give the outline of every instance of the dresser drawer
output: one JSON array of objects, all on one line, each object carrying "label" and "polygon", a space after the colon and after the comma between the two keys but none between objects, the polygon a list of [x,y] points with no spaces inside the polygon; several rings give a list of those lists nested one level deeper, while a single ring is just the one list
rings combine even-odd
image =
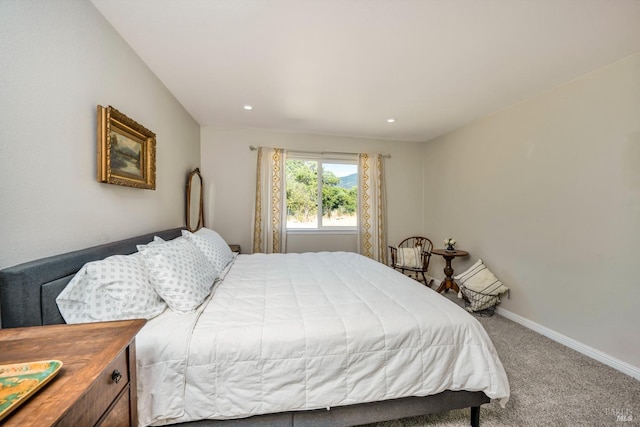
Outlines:
[{"label": "dresser drawer", "polygon": [[105,416],[95,427],[130,427],[131,414],[130,413],[131,404],[130,397],[130,388],[128,387],[123,391],[109,411]]},{"label": "dresser drawer", "polygon": [[129,346],[118,355],[98,377],[91,386],[87,393],[83,396],[66,416],[61,421],[60,426],[94,426],[112,405],[123,389],[128,388],[129,384],[129,373],[128,358]]}]

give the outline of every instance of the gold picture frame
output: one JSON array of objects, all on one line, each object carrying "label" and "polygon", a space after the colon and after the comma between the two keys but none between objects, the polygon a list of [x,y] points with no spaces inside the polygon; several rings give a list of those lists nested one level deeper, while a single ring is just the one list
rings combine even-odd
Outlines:
[{"label": "gold picture frame", "polygon": [[105,107],[97,105],[97,178],[99,182],[145,189],[156,190],[156,167],[155,163],[156,135],[146,128],[111,106]]}]

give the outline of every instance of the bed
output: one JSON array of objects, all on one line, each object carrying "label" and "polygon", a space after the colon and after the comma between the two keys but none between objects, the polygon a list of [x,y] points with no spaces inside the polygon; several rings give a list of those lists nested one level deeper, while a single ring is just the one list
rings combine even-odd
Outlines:
[{"label": "bed", "polygon": [[[460,307],[394,270],[356,254],[323,252],[314,254],[236,255],[224,268],[202,304],[183,314],[168,308],[150,320],[135,340],[138,359],[138,410],[141,425],[185,425],[346,426],[363,424],[470,407],[470,425],[479,425],[480,406],[494,398],[504,405],[510,393],[506,375],[492,344],[481,325]],[[65,323],[55,301],[85,264],[119,254],[132,254],[155,239],[171,241],[185,232],[181,229],[171,229],[22,264],[0,271],[0,312],[3,328]]]}]

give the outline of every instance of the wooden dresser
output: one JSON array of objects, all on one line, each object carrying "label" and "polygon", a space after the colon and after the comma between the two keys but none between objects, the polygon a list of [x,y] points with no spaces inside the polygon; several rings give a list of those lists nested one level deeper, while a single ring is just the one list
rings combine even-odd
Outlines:
[{"label": "wooden dresser", "polygon": [[0,329],[0,364],[6,364],[45,360],[59,360],[64,364],[54,379],[12,412],[1,423],[3,427],[16,426],[106,426],[110,427],[137,426],[137,416],[135,336],[147,321],[141,320],[122,321],[69,325],[58,325],[9,329]]}]

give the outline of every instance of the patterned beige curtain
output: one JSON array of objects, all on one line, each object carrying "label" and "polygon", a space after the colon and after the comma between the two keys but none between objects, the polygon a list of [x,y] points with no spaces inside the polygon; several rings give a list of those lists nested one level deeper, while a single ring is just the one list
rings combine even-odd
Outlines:
[{"label": "patterned beige curtain", "polygon": [[383,158],[381,154],[361,154],[359,156],[359,170],[358,219],[358,252],[363,255],[385,264],[387,260],[386,227],[386,203]]},{"label": "patterned beige curtain", "polygon": [[257,157],[255,208],[253,226],[253,253],[286,253],[286,201],[285,178],[285,161],[286,153],[284,149],[259,147]]}]

